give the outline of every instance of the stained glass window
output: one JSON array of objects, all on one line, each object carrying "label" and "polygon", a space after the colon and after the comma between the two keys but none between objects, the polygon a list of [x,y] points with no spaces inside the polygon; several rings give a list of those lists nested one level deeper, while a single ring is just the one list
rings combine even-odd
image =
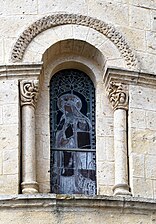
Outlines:
[{"label": "stained glass window", "polygon": [[51,149],[51,165],[50,169],[51,173],[51,193],[68,194],[75,194],[96,195],[96,159],[95,146],[96,148],[95,139],[95,91],[94,86],[91,80],[84,72],[73,69],[63,70],[53,76],[50,82],[50,127],[51,143],[50,141]]}]

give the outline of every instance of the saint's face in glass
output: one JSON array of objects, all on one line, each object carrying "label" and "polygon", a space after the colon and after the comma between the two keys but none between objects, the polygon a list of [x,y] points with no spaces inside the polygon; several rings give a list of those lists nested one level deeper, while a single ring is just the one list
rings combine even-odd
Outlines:
[{"label": "saint's face in glass", "polygon": [[61,96],[58,100],[58,107],[62,112],[63,113],[60,119],[57,132],[56,135],[56,147],[65,148],[90,148],[90,135],[91,123],[89,119],[84,115],[80,112],[82,105],[80,98],[73,94],[66,94]]}]

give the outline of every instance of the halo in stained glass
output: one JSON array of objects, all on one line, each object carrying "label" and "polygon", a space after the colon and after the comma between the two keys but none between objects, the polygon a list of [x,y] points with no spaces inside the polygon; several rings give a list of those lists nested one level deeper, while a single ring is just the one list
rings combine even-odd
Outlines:
[{"label": "halo in stained glass", "polygon": [[96,174],[95,167],[96,169],[95,156],[95,91],[94,86],[90,78],[86,74],[81,71],[73,69],[63,70],[53,76],[50,83],[50,123],[51,143],[51,190],[53,193],[76,194],[81,194],[94,195],[96,192]]}]

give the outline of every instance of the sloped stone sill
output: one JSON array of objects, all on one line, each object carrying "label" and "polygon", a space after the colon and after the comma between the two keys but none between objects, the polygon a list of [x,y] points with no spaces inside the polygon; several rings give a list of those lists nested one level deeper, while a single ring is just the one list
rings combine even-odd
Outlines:
[{"label": "sloped stone sill", "polygon": [[132,210],[137,212],[137,213],[141,212],[150,211],[156,212],[156,200],[150,199],[141,198],[127,197],[128,198],[123,197],[101,196],[87,197],[83,195],[66,195],[44,194],[36,194],[34,195],[1,195],[0,198],[0,209],[13,208],[21,208],[42,209],[58,210],[63,208],[67,210],[73,210],[78,208],[83,209],[98,209],[96,208],[103,209],[115,209],[120,210],[123,212],[128,212],[126,211],[132,212]]}]

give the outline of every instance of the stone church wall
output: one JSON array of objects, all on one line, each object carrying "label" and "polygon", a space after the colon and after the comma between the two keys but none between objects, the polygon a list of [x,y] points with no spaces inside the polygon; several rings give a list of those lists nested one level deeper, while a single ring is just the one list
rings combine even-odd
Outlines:
[{"label": "stone church wall", "polygon": [[[92,218],[96,220],[99,213],[99,224],[107,216],[106,211],[108,209],[111,214],[108,218],[106,223],[116,223],[116,217],[119,223],[155,223],[155,211],[149,206],[154,205],[156,197],[156,153],[155,149],[156,143],[156,83],[155,79],[156,69],[156,0],[81,0],[77,1],[69,0],[59,0],[55,1],[49,0],[18,0],[14,1],[3,0],[0,7],[0,133],[0,210],[5,195],[15,195],[21,194],[24,187],[29,188],[34,187],[34,192],[43,193],[47,195],[50,191],[50,154],[49,83],[52,76],[59,70],[71,68],[82,70],[90,77],[94,84],[96,91],[96,119],[97,193],[99,198],[106,195],[112,199],[116,188],[120,188],[118,181],[121,177],[124,187],[130,186],[127,206],[130,206],[130,210],[124,210],[119,206],[126,194],[114,199],[116,208],[109,206],[104,210],[105,204],[98,211],[99,199],[96,208],[92,207],[87,210],[87,214],[81,222],[94,223],[90,221],[88,213],[94,210],[95,212]],[[26,213],[25,221],[20,218],[26,209],[30,209],[32,201],[28,197],[28,207],[23,206],[27,200],[16,196],[18,213],[16,222],[11,218],[4,222],[8,214],[3,205],[0,211],[0,222],[5,223],[11,222],[16,223],[31,221],[33,216],[29,219]],[[81,206],[84,202],[82,197],[77,212],[74,206],[73,220],[68,222],[68,217],[71,210],[64,203],[60,210],[64,221],[58,221],[58,223],[69,223],[78,222]],[[31,85],[33,94],[36,83],[40,83],[34,93],[38,92],[37,102],[33,102],[33,109],[31,108],[32,104],[22,93],[22,80]],[[121,101],[117,106],[112,105],[111,88],[119,88],[124,96],[124,106]],[[11,196],[3,202],[9,210],[9,217],[13,215],[14,200]],[[43,211],[46,200],[43,195],[35,202],[38,210]],[[120,145],[127,147],[121,156],[122,162],[117,159],[117,147],[120,138]],[[34,224],[38,221],[35,205],[30,213],[34,215]],[[31,145],[29,152],[25,155],[23,145],[27,147],[27,141]],[[57,221],[58,215],[48,207],[47,210],[55,213],[51,216]],[[29,104],[29,108],[25,113],[22,107]],[[116,122],[116,109],[121,112]],[[31,176],[35,177],[32,185],[29,187]],[[133,201],[136,206],[137,212],[132,208]],[[142,208],[145,199],[148,207]],[[30,121],[29,125],[24,127],[25,121]],[[117,83],[116,87],[110,87],[112,83]],[[35,161],[29,166],[26,162]],[[28,183],[22,181],[29,177]],[[79,199],[75,199],[73,203],[78,203]],[[45,215],[48,224],[50,219]],[[54,196],[54,204],[58,202]],[[111,200],[107,199],[110,206]],[[124,127],[124,119],[127,121]],[[43,204],[39,209],[39,203]],[[128,220],[124,221],[127,215]],[[140,200],[139,205],[136,200]]]}]

